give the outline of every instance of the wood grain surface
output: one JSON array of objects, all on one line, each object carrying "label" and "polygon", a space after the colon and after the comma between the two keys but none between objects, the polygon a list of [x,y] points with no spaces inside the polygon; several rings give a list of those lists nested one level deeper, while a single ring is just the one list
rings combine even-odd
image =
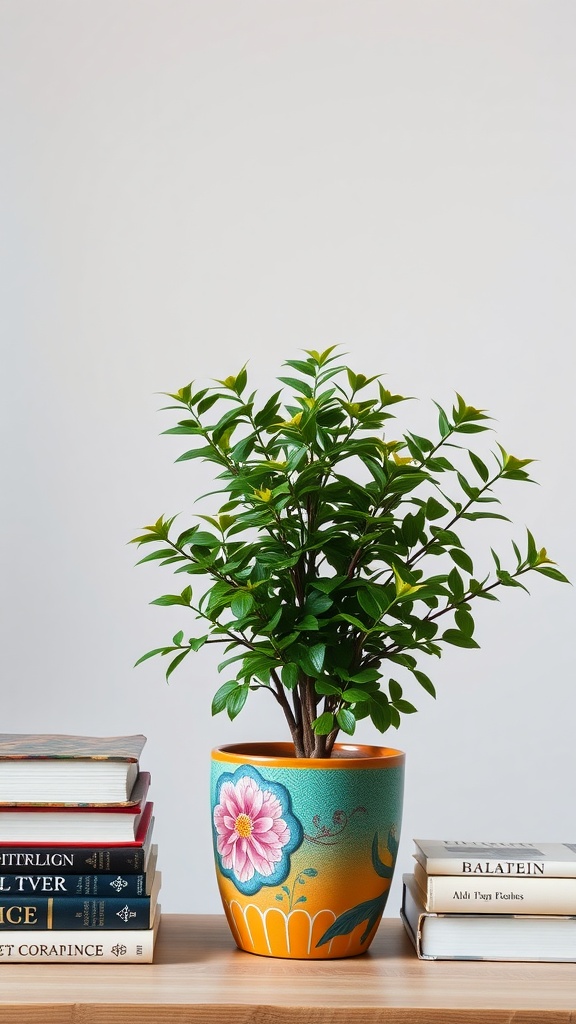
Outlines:
[{"label": "wood grain surface", "polygon": [[154,965],[79,964],[56,965],[0,963],[0,1024],[195,1024],[202,1021],[223,1024],[399,1024],[576,1024],[576,964],[529,964],[419,961],[398,919],[385,919],[368,954],[345,960],[321,961],[291,961],[259,957],[236,950],[223,917],[217,916],[163,915]]}]

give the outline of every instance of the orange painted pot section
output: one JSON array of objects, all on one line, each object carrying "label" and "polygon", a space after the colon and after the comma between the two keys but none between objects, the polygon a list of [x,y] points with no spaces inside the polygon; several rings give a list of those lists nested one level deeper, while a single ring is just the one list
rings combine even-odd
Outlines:
[{"label": "orange painted pot section", "polygon": [[322,959],[356,955],[368,949],[382,916],[393,875],[401,824],[405,754],[393,748],[337,743],[331,759],[296,759],[291,743],[256,743],[216,748],[212,753],[211,804],[217,878],[224,909],[235,941],[241,949],[267,956]]}]

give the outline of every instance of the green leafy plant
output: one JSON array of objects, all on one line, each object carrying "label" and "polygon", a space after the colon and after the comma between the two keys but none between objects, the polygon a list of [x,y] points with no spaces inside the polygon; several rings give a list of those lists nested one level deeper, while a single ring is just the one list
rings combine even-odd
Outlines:
[{"label": "green leafy plant", "polygon": [[[433,439],[407,430],[399,439],[388,439],[386,430],[402,397],[387,390],[379,377],[367,377],[341,365],[333,347],[285,362],[287,374],[278,378],[279,389],[259,403],[257,393],[248,393],[247,369],[195,391],[192,383],[169,396],[180,418],[166,433],[185,436],[192,445],[177,461],[204,460],[218,467],[219,492],[226,497],[217,514],[197,516],[202,521],[177,532],[174,517],[161,517],[132,542],[154,547],[140,562],[156,561],[188,579],[182,591],[161,596],[151,603],[163,606],[184,606],[206,625],[198,637],[178,631],[170,644],[148,651],[136,664],[155,656],[168,657],[167,678],[191,653],[212,642],[226,645],[221,667],[232,675],[218,690],[212,702],[213,714],[226,710],[232,720],[242,710],[251,691],[266,690],[282,707],[298,757],[329,757],[340,731],[352,736],[357,721],[368,717],[381,733],[400,724],[401,716],[416,711],[396,677],[411,678],[432,697],[436,689],[420,664],[430,657],[440,657],[446,645],[477,648],[472,607],[478,599],[496,600],[495,590],[504,587],[526,588],[522,578],[534,571],[559,581],[568,582],[529,533],[522,549],[514,542],[512,564],[507,568],[494,550],[490,571],[477,574],[460,534],[481,521],[508,518],[493,508],[500,503],[494,489],[508,481],[528,481],[529,459],[518,459],[501,448],[480,456],[467,442],[488,429],[486,412],[468,405],[459,394],[450,412],[438,406],[438,424]],[[188,578],[201,577],[207,583],[197,597]]]}]

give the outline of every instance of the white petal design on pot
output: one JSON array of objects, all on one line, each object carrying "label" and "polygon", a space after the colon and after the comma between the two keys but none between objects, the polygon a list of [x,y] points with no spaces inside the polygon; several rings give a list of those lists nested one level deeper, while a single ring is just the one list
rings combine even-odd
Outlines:
[{"label": "white petal design on pot", "polygon": [[[258,940],[263,938],[269,954],[273,956],[300,955],[311,955],[319,938],[336,919],[336,914],[330,909],[319,910],[313,917],[305,910],[298,908],[286,914],[276,907],[270,907],[263,911],[252,902],[243,907],[238,901],[233,900],[225,904],[228,920],[237,943],[245,949],[251,947],[255,949],[262,944]],[[326,952],[331,953],[332,941],[326,947]]]}]

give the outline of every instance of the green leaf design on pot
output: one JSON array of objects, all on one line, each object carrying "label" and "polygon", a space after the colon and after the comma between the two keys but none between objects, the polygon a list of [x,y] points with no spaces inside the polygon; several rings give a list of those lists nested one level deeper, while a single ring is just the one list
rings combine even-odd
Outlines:
[{"label": "green leaf design on pot", "polygon": [[[349,934],[359,925],[366,921],[366,927],[360,939],[361,944],[365,942],[382,915],[388,895],[389,885],[380,895],[356,905],[340,915],[326,931],[315,946],[320,947],[338,936]],[[393,859],[391,866],[385,864],[380,858],[379,851],[378,832],[374,835],[372,843],[371,856],[374,869],[379,876],[391,881],[393,875],[398,846],[396,835],[396,830],[394,826],[389,832],[387,838],[387,848]]]}]

